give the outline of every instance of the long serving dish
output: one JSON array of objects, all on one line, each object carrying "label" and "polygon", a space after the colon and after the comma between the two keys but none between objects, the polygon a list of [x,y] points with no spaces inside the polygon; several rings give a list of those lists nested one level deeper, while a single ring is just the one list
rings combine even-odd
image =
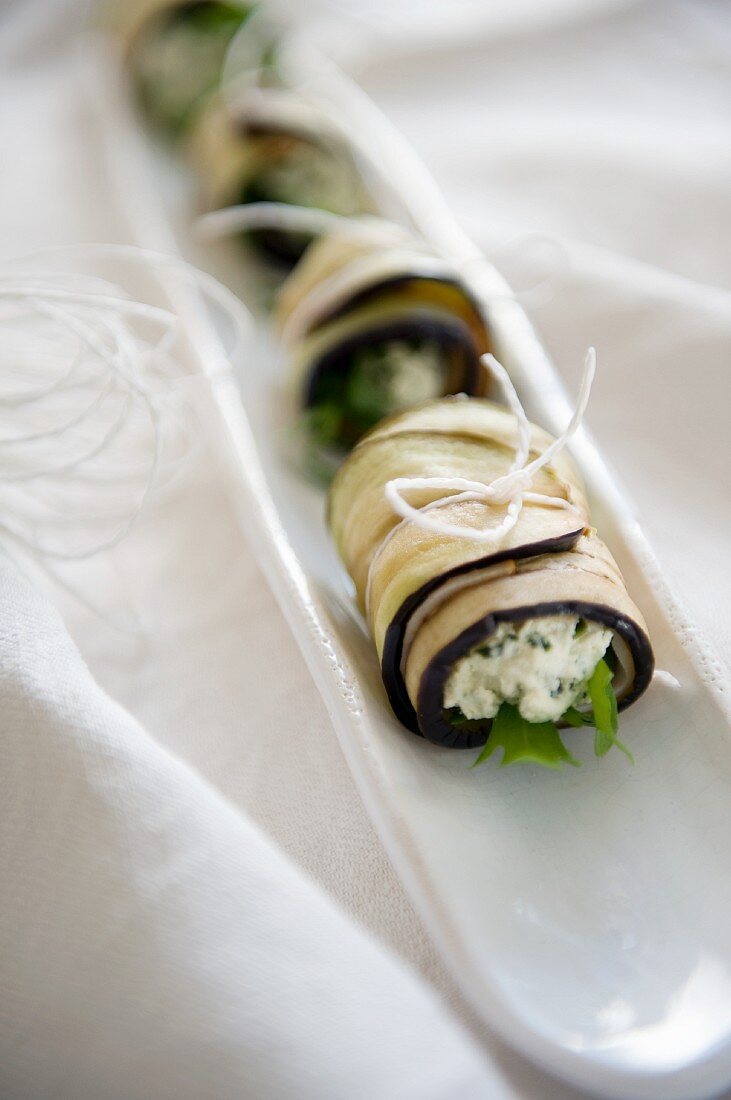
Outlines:
[{"label": "long serving dish", "polygon": [[[276,351],[265,338],[237,377],[216,375],[204,396],[213,436],[220,441],[233,482],[241,523],[325,701],[355,781],[392,861],[460,987],[486,1024],[539,1065],[577,1086],[606,1097],[671,1099],[713,1097],[731,1084],[731,879],[727,844],[731,831],[731,742],[721,674],[671,594],[638,523],[587,432],[582,429],[570,448],[587,482],[593,515],[649,625],[661,674],[641,701],[622,716],[622,735],[634,751],[634,767],[617,751],[601,761],[591,759],[581,730],[566,733],[567,744],[584,766],[556,773],[529,767],[470,769],[472,755],[432,746],[401,728],[386,702],[375,656],[323,522],[323,495],[294,474],[284,452]],[[357,89],[325,71],[369,133],[379,130],[379,147],[405,207],[478,273],[480,292],[488,294],[498,357],[507,366],[532,418],[557,434],[571,413],[559,377],[507,285],[455,228],[422,165]],[[129,111],[124,85],[100,43],[89,76],[109,173],[133,244],[198,257],[201,247],[185,232],[187,200]],[[200,370],[221,365],[221,344],[174,278],[161,275],[161,291],[182,310]]]}]

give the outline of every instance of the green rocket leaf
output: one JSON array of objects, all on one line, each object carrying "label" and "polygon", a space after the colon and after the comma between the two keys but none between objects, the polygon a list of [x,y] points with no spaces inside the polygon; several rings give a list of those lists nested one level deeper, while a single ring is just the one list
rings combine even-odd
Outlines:
[{"label": "green rocket leaf", "polygon": [[593,709],[593,722],[596,728],[595,741],[595,754],[600,757],[605,755],[615,745],[634,763],[632,755],[626,746],[617,739],[618,719],[617,702],[612,683],[613,673],[606,661],[602,659],[598,663],[587,684],[587,688]]},{"label": "green rocket leaf", "polygon": [[499,748],[503,749],[502,767],[517,763],[531,763],[558,770],[564,762],[577,767],[580,763],[567,750],[561,739],[556,725],[552,722],[530,723],[520,715],[517,707],[503,702],[494,720],[487,741],[473,767],[483,763]]}]

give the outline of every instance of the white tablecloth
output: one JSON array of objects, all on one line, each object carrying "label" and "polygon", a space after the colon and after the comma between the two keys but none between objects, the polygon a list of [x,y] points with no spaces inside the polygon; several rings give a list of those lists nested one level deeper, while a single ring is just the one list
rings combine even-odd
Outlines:
[{"label": "white tablecloth", "polygon": [[[551,353],[574,385],[586,345],[596,344],[601,368],[588,420],[641,515],[672,585],[728,670],[729,643],[727,558],[729,533],[728,354],[731,338],[731,113],[731,10],[720,3],[528,3],[483,6],[466,1],[458,5],[421,5],[419,36],[404,32],[397,4],[376,6],[385,30],[366,22],[350,55],[362,82],[423,154],[465,225],[518,281],[526,256],[519,239],[532,232],[556,236],[571,261],[530,311]],[[478,1038],[504,1076],[507,1096],[568,1098],[572,1091],[551,1081],[478,1027],[446,974],[365,816],[328,719],[290,634],[241,536],[215,464],[202,455],[177,492],[168,493],[127,541],[87,570],[84,582],[113,616],[137,609],[149,629],[127,636],[65,601],[66,619],[95,680],[133,716],[153,758],[205,785],[220,814],[246,814],[363,927],[423,975]],[[0,11],[0,227],[5,255],[37,246],[81,240],[121,240],[125,232],[106,191],[72,42],[79,13],[73,4],[22,0]],[[170,1065],[170,1077],[144,1077],[143,1028],[122,1031],[118,1048],[108,1035],[81,1074],[73,1064],[84,1048],[77,1035],[65,1057],[31,1018],[0,1028],[0,1066],[13,1064],[13,1096],[194,1096],[262,1096],[262,1078],[247,1074],[232,1037],[215,1077],[188,1080]],[[37,823],[59,831],[51,848],[61,867],[76,844],[72,813],[46,818],[32,800],[44,794],[19,770],[26,797],[14,809],[14,860],[0,840],[0,893],[27,835],[45,851]],[[36,961],[69,980],[59,961],[65,942],[62,928],[16,956],[7,978],[22,985]],[[32,860],[30,840],[22,887],[41,910],[49,906],[43,859]],[[222,912],[203,908],[188,937],[225,935]],[[454,1085],[475,1069],[467,1038],[454,1034]],[[135,1064],[126,1091],[114,1091],[109,1076]],[[156,1053],[164,1057],[186,1060],[184,1041]],[[270,1095],[297,1095],[285,1074]],[[377,1040],[367,1032],[373,1000],[364,1009],[364,1045]],[[105,858],[103,836],[87,857]],[[183,1037],[193,1018],[182,1013],[177,1023]],[[134,996],[134,983],[121,984],[118,997]],[[29,595],[23,614],[42,614]],[[78,920],[71,905],[57,919]],[[40,1059],[44,1073],[34,1078],[31,1066]],[[404,26],[417,9],[405,4]],[[83,981],[68,996],[83,997]]]}]

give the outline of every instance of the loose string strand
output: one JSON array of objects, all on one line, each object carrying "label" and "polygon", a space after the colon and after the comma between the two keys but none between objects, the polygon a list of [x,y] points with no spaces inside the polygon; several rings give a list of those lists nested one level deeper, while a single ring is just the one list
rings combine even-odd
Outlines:
[{"label": "loose string strand", "polygon": [[[82,245],[47,249],[4,264],[0,270],[0,325],[8,334],[0,349],[10,368],[1,372],[0,408],[2,463],[0,474],[0,531],[9,552],[15,546],[52,574],[52,562],[81,562],[122,542],[143,511],[154,487],[161,487],[163,462],[168,485],[192,447],[178,443],[186,424],[172,400],[181,384],[203,375],[212,383],[240,357],[253,329],[250,314],[234,294],[214,279],[175,257],[131,246]],[[123,284],[69,269],[80,262],[97,270],[100,262],[132,265],[158,277],[161,269],[190,287],[218,325],[221,351],[208,362],[188,365],[189,346],[180,308],[173,309],[131,296]],[[177,289],[160,280],[159,289]],[[178,446],[178,457],[173,461],[171,446]]]}]

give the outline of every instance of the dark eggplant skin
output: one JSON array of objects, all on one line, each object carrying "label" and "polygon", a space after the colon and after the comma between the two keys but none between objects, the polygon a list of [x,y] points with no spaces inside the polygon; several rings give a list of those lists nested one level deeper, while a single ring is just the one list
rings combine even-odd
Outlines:
[{"label": "dark eggplant skin", "polygon": [[464,392],[475,393],[479,384],[480,372],[479,354],[468,327],[462,321],[420,317],[414,320],[404,319],[365,328],[340,341],[312,364],[305,386],[303,401],[305,407],[310,407],[316,399],[318,381],[327,371],[341,369],[363,347],[392,340],[417,338],[432,341],[441,348],[460,347],[465,353],[466,369],[463,388]]},{"label": "dark eggplant skin", "polygon": [[[267,262],[285,272],[291,271],[303,256],[313,239],[310,235],[274,228],[250,229],[244,236],[246,243]],[[269,201],[269,197],[254,181],[245,187],[240,197],[240,203],[245,206],[251,203]]]},{"label": "dark eggplant skin", "polygon": [[311,243],[311,238],[304,241],[299,240],[297,235],[288,233],[282,230],[272,229],[257,229],[248,231],[247,242],[258,254],[265,261],[285,273],[293,269]]},{"label": "dark eggplant skin", "polygon": [[418,263],[407,272],[394,274],[380,279],[361,288],[331,310],[320,315],[310,331],[315,331],[325,324],[338,319],[354,309],[363,305],[387,292],[414,282],[428,282],[446,286],[459,290],[470,306],[481,319],[487,331],[487,323],[483,309],[471,295],[458,277],[444,274],[437,274],[431,271],[421,273]]},{"label": "dark eggplant skin", "polygon": [[311,238],[304,240],[299,235],[276,229],[251,229],[246,235],[246,244],[254,250],[261,259],[284,274],[292,270],[301,258],[311,242]]},{"label": "dark eggplant skin", "polygon": [[621,636],[628,646],[632,655],[635,673],[631,688],[618,703],[618,709],[623,710],[637,700],[648,687],[654,673],[654,656],[648,636],[635,622],[607,605],[568,600],[550,602],[514,608],[481,618],[472,624],[439,653],[426,668],[420,686],[416,711],[412,710],[417,725],[409,724],[409,728],[435,745],[453,748],[476,748],[486,743],[492,723],[486,720],[482,733],[461,731],[450,725],[443,717],[443,696],[445,683],[455,661],[492,633],[500,622],[523,621],[530,618],[561,614],[570,614],[601,623]]},{"label": "dark eggplant skin", "polygon": [[260,121],[250,118],[243,118],[236,121],[236,131],[239,136],[244,138],[267,137],[289,137],[308,142],[314,145],[324,147],[322,142],[310,132],[279,120],[271,119]]},{"label": "dark eggplant skin", "polygon": [[[420,736],[424,736],[416,710],[413,706],[400,671],[406,630],[411,615],[430,594],[452,578],[507,561],[534,557],[549,553],[558,553],[572,550],[583,533],[583,526],[573,531],[545,540],[490,553],[479,559],[463,563],[430,580],[403,602],[386,631],[381,667],[382,678],[393,711],[405,727]],[[436,742],[451,747],[472,747],[485,743],[485,735],[463,732],[443,722],[444,736]],[[466,650],[461,649],[457,656],[461,656]],[[457,658],[452,656],[451,664]]]}]

